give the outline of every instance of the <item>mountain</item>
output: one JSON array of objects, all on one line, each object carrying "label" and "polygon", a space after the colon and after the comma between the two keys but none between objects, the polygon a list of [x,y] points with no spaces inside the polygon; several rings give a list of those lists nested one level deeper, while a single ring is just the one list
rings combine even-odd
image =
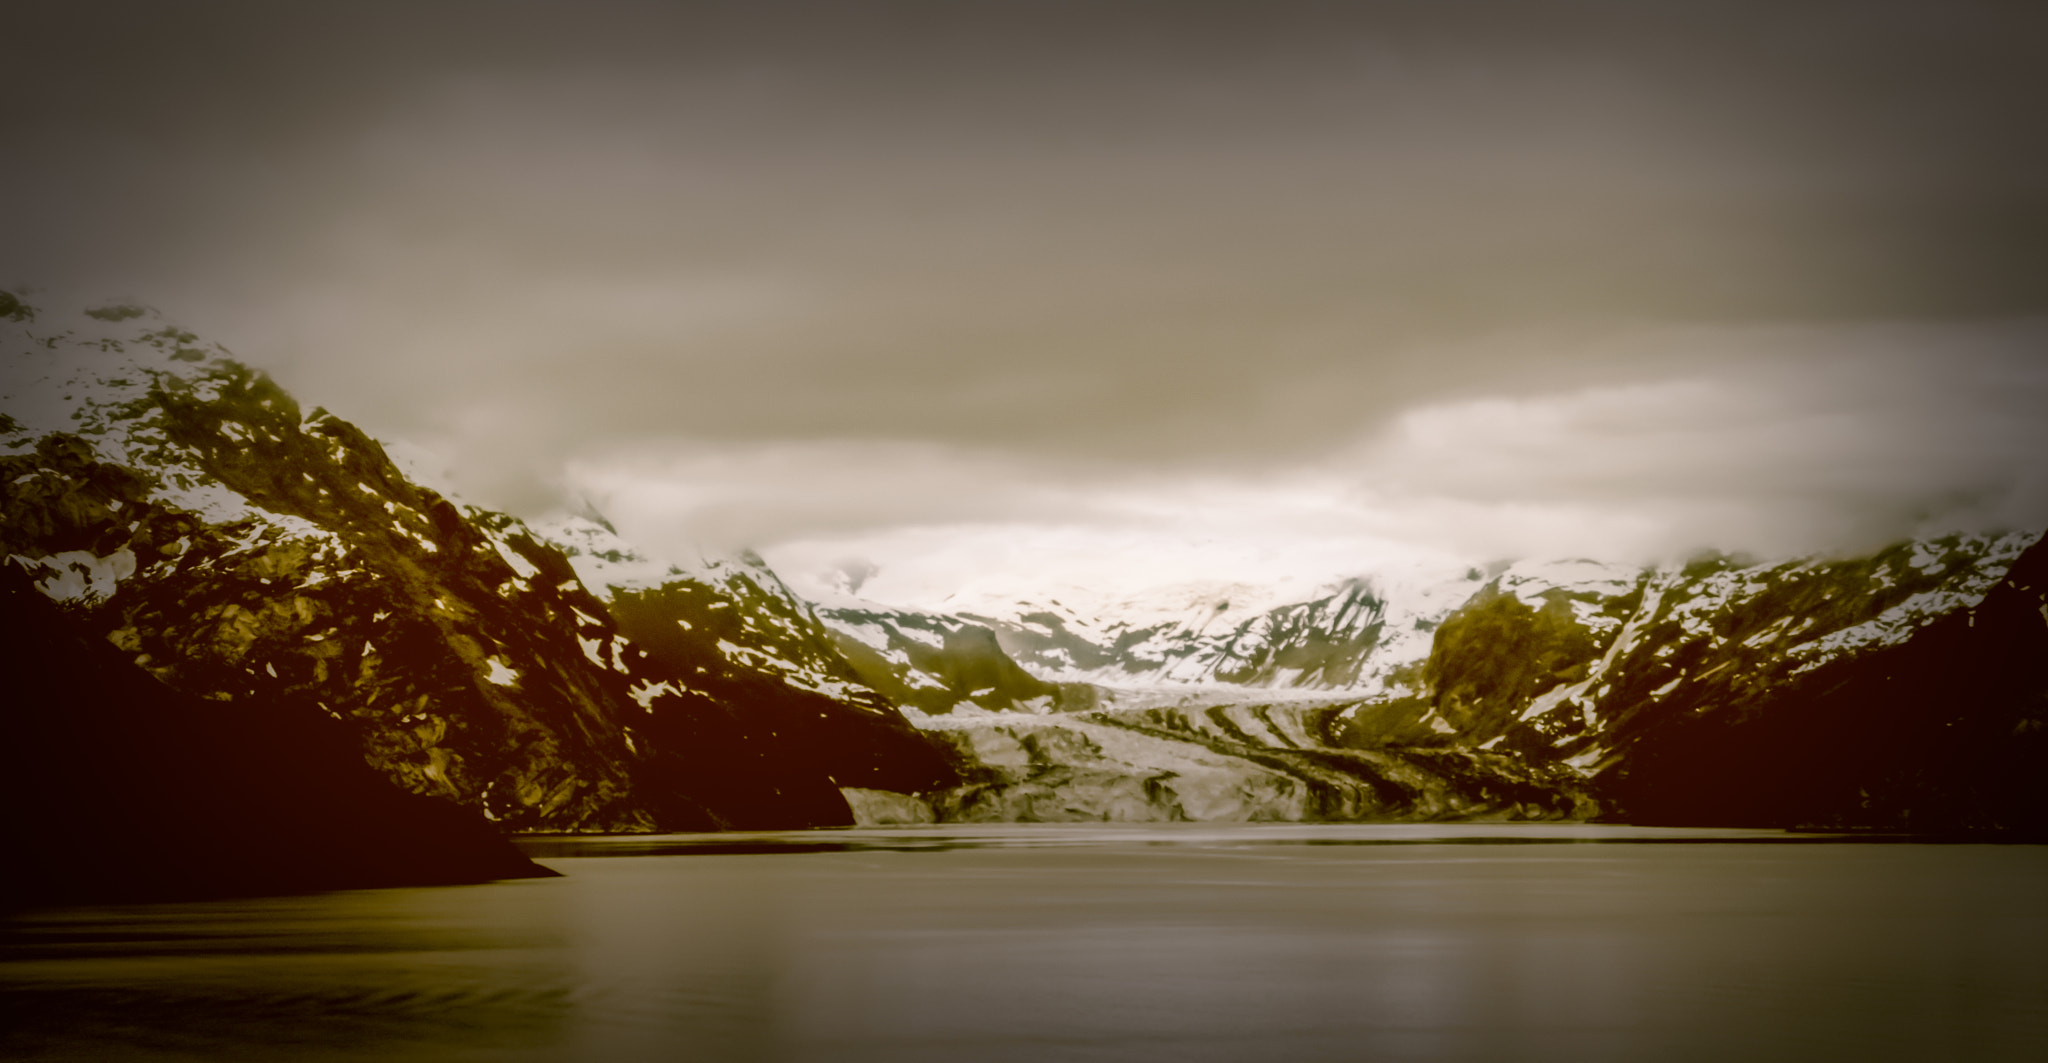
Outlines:
[{"label": "mountain", "polygon": [[0,312],[0,549],[73,624],[180,694],[257,713],[311,705],[340,742],[403,792],[443,798],[515,830],[690,830],[943,820],[1552,818],[2028,834],[2048,823],[2031,781],[2045,770],[2043,548],[2034,534],[1946,535],[1856,556],[1764,561],[1716,555],[1647,568],[1579,561],[1363,572],[1312,590],[1195,584],[1117,600],[1089,594],[960,600],[954,613],[896,608],[841,595],[806,603],[754,555],[648,558],[593,514],[535,525],[457,502],[409,480],[375,440],[323,410],[304,411],[269,379],[138,308],[109,305],[57,323],[10,296]]},{"label": "mountain", "polygon": [[[1338,579],[1288,601],[1273,588],[1211,582],[1171,586],[1132,596],[1104,597],[1073,588],[1057,597],[980,596],[952,613],[896,608],[836,593],[822,597],[820,614],[846,644],[870,646],[902,684],[925,693],[913,702],[926,714],[943,714],[950,703],[1013,712],[1032,697],[1054,696],[1040,707],[1079,708],[1131,698],[1134,692],[1212,690],[1228,700],[1371,695],[1390,689],[1431,650],[1434,628],[1490,578],[1475,567],[1437,571],[1409,565],[1390,571]],[[959,655],[945,643],[966,638],[994,643],[1008,661],[979,668],[983,677],[1000,679],[991,699],[952,679]],[[1619,566],[1573,563],[1519,566],[1507,577],[1602,583],[1617,592],[1639,574]],[[1022,667],[1023,679],[1003,671],[1009,663]],[[849,657],[861,664],[863,656],[849,647]]]},{"label": "mountain", "polygon": [[524,858],[483,819],[444,800],[404,793],[373,772],[350,748],[341,726],[308,703],[209,700],[176,693],[140,669],[112,644],[83,634],[60,606],[36,591],[19,562],[0,562],[0,652],[9,688],[0,716],[8,740],[0,746],[0,836],[6,839],[12,868],[0,885],[0,909],[36,904],[181,899],[380,886],[452,884],[553,874]]},{"label": "mountain", "polygon": [[[447,798],[516,830],[649,830],[807,827],[852,821],[841,787],[934,788],[957,778],[946,753],[879,701],[849,688],[844,697],[801,686],[807,663],[714,671],[673,647],[653,607],[611,606],[585,585],[569,557],[514,518],[460,504],[407,479],[375,440],[321,408],[305,411],[270,379],[140,308],[111,305],[58,321],[11,297],[0,332],[0,550],[34,568],[40,590],[166,685],[195,697],[238,703],[305,702],[343,724],[368,764],[408,792]],[[763,602],[727,598],[724,584],[699,591],[648,590],[749,616]]]},{"label": "mountain", "polygon": [[889,696],[869,686],[812,609],[754,554],[720,558],[700,553],[683,563],[649,559],[600,520],[579,517],[546,522],[537,533],[566,557],[584,585],[599,596],[650,687],[641,693],[689,690],[744,709],[756,733],[793,737],[778,744],[772,755],[822,775],[842,789],[927,790],[956,780],[953,764],[909,724]]},{"label": "mountain", "polygon": [[1565,583],[1508,571],[1438,623],[1430,652],[1411,681],[1428,702],[1427,721],[1475,743],[1568,759],[1593,771],[1611,765],[1653,721],[1748,703],[1801,684],[1815,670],[1848,666],[1882,648],[1903,643],[1948,616],[1967,616],[2007,574],[2038,535],[2032,533],[1901,542],[1865,557],[1753,562],[1717,555],[1639,573],[1635,579]]},{"label": "mountain", "polygon": [[[1432,624],[1471,594],[1485,577],[1476,569],[1437,571],[1409,566],[1337,580],[1289,600],[1279,588],[1223,583],[1196,583],[1163,587],[1136,595],[1110,597],[1071,587],[1059,594],[1015,598],[986,595],[955,601],[949,620],[984,627],[1014,661],[1045,680],[1107,687],[1209,684],[1284,692],[1360,689],[1383,679],[1388,663],[1427,652]],[[884,630],[903,625],[891,609],[837,595],[827,600],[826,616],[849,631],[869,613]]]},{"label": "mountain", "polygon": [[866,684],[885,694],[914,718],[965,712],[997,711],[1037,713],[1095,707],[1099,698],[1096,688],[1089,683],[1048,681],[1019,666],[992,628],[965,617],[884,607],[841,596],[821,603],[817,611],[837,649]]},{"label": "mountain", "polygon": [[[1591,706],[1604,738],[1589,745],[1612,816],[1646,824],[1858,827],[2048,839],[2048,641],[2048,541],[2038,541],[2005,564],[2021,536],[1998,541],[1956,579],[1957,552],[1918,542],[1755,589],[1741,608],[1724,608],[1658,657],[1660,670],[1614,677],[1625,690],[1606,689]],[[1808,617],[1819,628],[1845,613],[1877,613],[1872,619],[1812,637],[1793,633]],[[1852,589],[1859,578],[1883,588],[1877,600],[1858,602]]]},{"label": "mountain", "polygon": [[[1167,609],[1139,603],[1132,615],[1082,621],[1026,600],[1007,616],[942,616],[836,599],[820,614],[844,636],[876,647],[905,682],[943,687],[953,711],[923,721],[982,766],[976,780],[933,804],[934,818],[1255,818],[1578,817],[1593,814],[1635,822],[1862,826],[1920,830],[2033,831],[2048,823],[2029,781],[2048,765],[2040,738],[2048,657],[2035,588],[2044,548],[2027,534],[1961,535],[1902,543],[1863,557],[1759,562],[1717,555],[1645,570],[1591,562],[1519,563],[1423,583],[1351,578],[1309,598],[1231,618],[1230,607],[1166,593]],[[960,689],[933,632],[983,630],[1041,682],[1113,677],[1126,685],[1029,705]],[[1084,711],[1031,717],[1064,701]]]}]

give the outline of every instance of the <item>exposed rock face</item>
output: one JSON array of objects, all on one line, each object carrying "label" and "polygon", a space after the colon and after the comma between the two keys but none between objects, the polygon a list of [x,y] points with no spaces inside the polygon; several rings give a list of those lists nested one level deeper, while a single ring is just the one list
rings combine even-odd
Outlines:
[{"label": "exposed rock face", "polygon": [[0,562],[0,653],[7,691],[0,713],[8,739],[0,745],[0,827],[11,865],[0,889],[0,905],[187,898],[378,886],[446,884],[551,874],[520,855],[480,816],[444,800],[405,794],[371,771],[351,749],[343,728],[312,705],[292,701],[206,700],[177,693],[137,668],[114,646],[78,631],[57,605],[35,591],[18,562]]},{"label": "exposed rock face", "polygon": [[961,615],[992,630],[1005,651],[1028,667],[1059,679],[1107,684],[1172,682],[1219,683],[1258,688],[1348,689],[1360,684],[1373,657],[1413,627],[1413,618],[1391,609],[1389,597],[1373,580],[1344,580],[1303,601],[1247,607],[1247,588],[1227,587],[1181,593],[1173,608],[1135,609],[1121,616],[1083,617],[1054,602],[1024,604],[1003,614],[967,611]]},{"label": "exposed rock face", "polygon": [[[1640,699],[1615,716],[1607,763],[1599,778],[1615,817],[1639,823],[1851,827],[2048,837],[2048,633],[2048,541],[2029,548],[1982,599],[1938,614],[1903,638],[1891,630],[1870,641],[1861,654],[1795,656],[1791,665],[1748,662],[1749,676],[1717,680],[1710,648],[1704,648],[1662,700]],[[1826,602],[1809,597],[1800,606],[1822,615],[1841,602],[1832,596]],[[1769,639],[1753,636],[1738,643],[1753,651]],[[1730,623],[1729,641],[1746,629]]]},{"label": "exposed rock face", "polygon": [[[195,696],[241,703],[295,699],[346,723],[369,762],[408,791],[448,797],[516,829],[618,830],[798,827],[850,822],[835,774],[916,787],[951,781],[945,757],[880,702],[793,691],[783,675],[701,674],[634,614],[658,653],[633,644],[605,602],[587,589],[565,555],[512,518],[458,505],[406,479],[375,441],[321,409],[307,413],[265,377],[130,308],[110,308],[68,328],[7,325],[0,368],[7,419],[0,427],[0,549],[37,565],[44,593],[70,601],[87,624],[166,684]],[[742,614],[759,603],[731,601],[725,607]]]},{"label": "exposed rock face", "polygon": [[947,715],[957,709],[1038,713],[1094,708],[1096,693],[1087,684],[1051,682],[1029,673],[1006,653],[992,629],[964,618],[906,610],[884,609],[847,601],[820,609],[835,644],[862,680],[907,710],[927,716]]},{"label": "exposed rock face", "polygon": [[1125,621],[1081,627],[1054,610],[1028,612],[1011,619],[970,614],[971,618],[993,627],[1004,647],[1020,659],[1042,665],[1071,668],[1103,678],[1119,670],[1129,676],[1215,682],[1254,687],[1303,687],[1340,690],[1357,684],[1364,664],[1383,643],[1388,622],[1387,601],[1368,580],[1344,580],[1321,597],[1277,606],[1245,617],[1231,614],[1228,595],[1219,595],[1204,616],[1144,625]]},{"label": "exposed rock face", "polygon": [[1499,749],[1535,762],[1565,762],[1591,775],[1609,818],[1645,823],[1873,827],[1930,831],[2038,831],[2048,827],[2039,780],[2048,766],[2041,738],[2048,651],[2037,591],[2045,550],[2032,534],[1946,538],[1901,543],[1863,558],[1746,563],[1721,556],[1639,575],[1632,583],[1584,581],[1563,586],[1505,575],[1442,621],[1411,702],[1428,706],[1422,721],[1457,744]]},{"label": "exposed rock face", "polygon": [[794,595],[758,557],[713,558],[699,555],[685,564],[650,561],[601,524],[579,518],[547,526],[542,533],[565,553],[585,583],[601,594],[622,635],[639,653],[635,660],[649,690],[692,689],[725,704],[740,706],[764,754],[785,767],[823,777],[839,788],[920,791],[951,785],[959,776],[943,750],[905,721],[889,697],[865,683],[808,603]]},{"label": "exposed rock face", "polygon": [[1477,744],[1491,740],[1539,696],[1566,683],[1584,680],[1612,633],[1638,600],[1637,596],[1593,600],[1606,623],[1597,628],[1582,624],[1571,608],[1572,593],[1554,587],[1539,592],[1535,604],[1503,590],[1495,580],[1438,626],[1433,647],[1420,675],[1435,714],[1461,739]]},{"label": "exposed rock face", "polygon": [[[1343,821],[1393,819],[1584,819],[1597,811],[1584,777],[1564,766],[1453,744],[1425,721],[1430,706],[1418,699],[1364,704],[1358,699],[1263,703],[1251,689],[1237,688],[1234,695],[1210,686],[1186,699],[1039,680],[1004,656],[991,629],[964,618],[835,602],[820,611],[861,673],[917,710],[919,724],[950,740],[974,768],[966,786],[924,795],[916,805],[940,821]],[[1258,657],[1254,669],[1301,668],[1304,660],[1355,667],[1376,631],[1348,641],[1299,626],[1318,616],[1348,624],[1365,610],[1361,596],[1344,609],[1326,611],[1329,601],[1282,612],[1291,622],[1285,652]],[[912,821],[900,806],[869,797],[855,803],[858,819],[877,825]]]},{"label": "exposed rock face", "polygon": [[447,797],[518,829],[617,830],[798,827],[880,819],[1279,818],[1613,817],[1645,821],[2028,831],[2048,821],[2027,780],[2043,768],[2039,549],[2020,559],[2035,535],[1961,536],[1901,544],[1864,558],[1754,563],[1721,557],[1647,570],[1588,562],[1524,563],[1460,572],[1400,572],[1340,581],[1295,602],[1241,587],[1189,587],[1085,618],[1051,600],[945,616],[837,599],[814,609],[752,556],[649,561],[593,519],[541,527],[455,503],[406,479],[374,440],[321,410],[305,413],[271,382],[133,308],[104,308],[68,329],[46,327],[18,300],[0,315],[0,545],[91,630],[171,688],[228,704],[309,704],[342,723],[370,764],[409,792]]},{"label": "exposed rock face", "polygon": [[[1052,598],[977,604],[951,615],[896,609],[838,594],[824,603],[820,616],[845,640],[869,646],[914,689],[945,686],[945,666],[924,663],[917,646],[938,648],[958,631],[988,631],[1004,654],[1036,680],[1057,685],[1062,709],[1088,708],[1086,690],[1206,685],[1254,691],[1378,691],[1390,683],[1389,671],[1427,655],[1434,625],[1481,586],[1482,573],[1462,570],[1448,573],[1409,572],[1339,580],[1298,601],[1274,601],[1274,590],[1237,585],[1202,585],[1162,588],[1156,598],[1100,603],[1103,615],[1086,616]],[[1009,709],[1004,697],[969,699],[982,708]]]},{"label": "exposed rock face", "polygon": [[[1638,822],[2034,830],[2048,824],[2032,779],[2041,777],[2041,693],[2048,668],[2037,598],[2040,546],[2018,563],[2034,534],[1904,542],[1864,558],[1752,563],[1719,556],[1650,571],[1584,562],[1512,565],[1402,602],[1333,596],[1275,611],[1252,676],[1270,681],[1273,667],[1301,668],[1273,687],[1351,683],[1315,700],[1270,704],[1259,689],[1189,686],[1101,692],[1099,711],[1029,720],[1003,714],[930,720],[992,773],[934,804],[941,818],[1325,818],[1603,815]],[[968,620],[834,605],[826,621],[872,644]],[[1190,652],[1162,672],[1199,662],[1196,679],[1226,674],[1222,656]],[[1100,676],[1120,659],[1114,646],[1083,662]],[[1328,617],[1329,632],[1279,622]],[[1124,676],[1142,671],[1143,654],[1117,667]],[[1130,644],[1158,646],[1157,630]]]},{"label": "exposed rock face", "polygon": [[1659,721],[1750,703],[1790,688],[1818,668],[1841,666],[1903,641],[1950,615],[1966,616],[2005,575],[2034,535],[1964,536],[1899,544],[1864,558],[1751,563],[1713,556],[1676,568],[1641,573],[1632,583],[1551,585],[1539,580],[1498,580],[1444,620],[1421,675],[1433,713],[1461,739],[1535,755],[1564,757],[1591,770],[1609,764]]}]

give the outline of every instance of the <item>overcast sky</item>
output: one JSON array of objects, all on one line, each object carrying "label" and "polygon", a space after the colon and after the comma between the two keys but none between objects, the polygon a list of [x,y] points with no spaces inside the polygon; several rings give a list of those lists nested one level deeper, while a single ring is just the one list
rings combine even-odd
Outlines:
[{"label": "overcast sky", "polygon": [[652,547],[753,545],[808,587],[837,565],[870,574],[865,593],[929,602],[960,583],[1304,578],[1404,554],[1673,556],[1706,546],[1771,553],[1858,549],[1923,529],[2048,524],[2048,6],[2024,4],[1204,4],[663,4],[14,4],[1,41],[1,284],[145,301],[269,370],[298,395],[429,453],[468,497],[528,514],[587,498]]}]

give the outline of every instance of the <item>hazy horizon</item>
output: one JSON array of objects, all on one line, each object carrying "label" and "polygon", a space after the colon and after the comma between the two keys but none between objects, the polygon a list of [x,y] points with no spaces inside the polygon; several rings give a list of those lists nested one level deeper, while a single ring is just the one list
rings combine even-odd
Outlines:
[{"label": "hazy horizon", "polygon": [[471,500],[529,515],[590,502],[651,550],[756,547],[800,586],[825,586],[840,567],[872,573],[864,592],[928,602],[953,585],[1310,580],[1397,562],[1577,555],[1640,561],[1713,548],[1770,555],[1864,549],[1908,534],[2048,524],[2048,138],[2034,113],[2048,86],[2048,13],[2010,5],[1831,4],[1675,10],[1609,4],[377,5],[284,11],[251,2],[45,6],[11,15],[10,238],[0,249],[0,286],[147,303],[384,439],[403,441]]}]

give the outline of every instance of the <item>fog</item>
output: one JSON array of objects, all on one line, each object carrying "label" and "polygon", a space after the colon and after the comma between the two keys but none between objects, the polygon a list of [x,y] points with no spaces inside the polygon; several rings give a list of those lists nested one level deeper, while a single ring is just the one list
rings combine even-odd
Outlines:
[{"label": "fog", "polygon": [[529,514],[593,503],[656,548],[753,546],[813,582],[851,558],[933,596],[952,575],[916,568],[945,552],[954,572],[1001,566],[1020,586],[1126,556],[1132,579],[1261,576],[1405,551],[1483,557],[1554,552],[1648,559],[1708,547],[1759,552],[1851,551],[1918,531],[2048,524],[2037,458],[2047,442],[2048,238],[2048,15],[2016,5],[1720,5],[1704,11],[1593,4],[465,5],[428,3],[282,11],[265,4],[52,4],[11,12],[1,285],[146,302],[439,469],[465,497]]}]

